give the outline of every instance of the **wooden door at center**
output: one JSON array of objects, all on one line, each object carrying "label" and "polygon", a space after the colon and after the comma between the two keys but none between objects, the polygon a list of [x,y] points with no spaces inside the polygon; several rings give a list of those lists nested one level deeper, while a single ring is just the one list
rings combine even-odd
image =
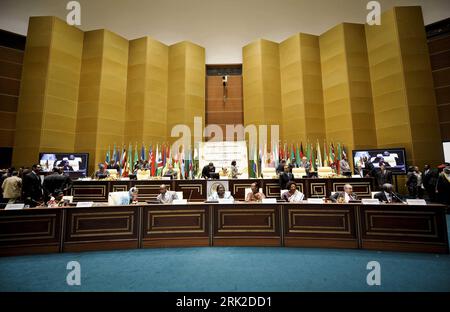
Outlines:
[{"label": "wooden door at center", "polygon": [[[226,138],[226,125],[243,125],[243,104],[242,81],[242,75],[231,75],[227,76],[227,84],[226,91],[223,85],[222,75],[206,76],[206,105],[205,109],[206,117],[206,125],[215,124],[221,127],[224,135],[224,141]],[[226,94],[226,98],[224,98],[224,93]],[[206,138],[207,141],[212,138]]]}]

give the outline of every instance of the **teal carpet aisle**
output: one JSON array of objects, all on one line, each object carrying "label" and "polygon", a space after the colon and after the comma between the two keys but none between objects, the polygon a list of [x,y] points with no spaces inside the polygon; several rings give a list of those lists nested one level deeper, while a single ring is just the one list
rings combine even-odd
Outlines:
[{"label": "teal carpet aisle", "polygon": [[[70,253],[0,258],[0,291],[244,291],[450,291],[450,255],[443,255],[352,250],[292,248],[219,248],[179,248],[128,250],[100,252]],[[81,264],[81,286],[68,286],[66,282],[66,264],[73,259]],[[366,277],[369,272],[366,268],[367,263],[374,260],[381,264],[381,286],[367,286]],[[450,215],[446,221],[450,224]]]}]

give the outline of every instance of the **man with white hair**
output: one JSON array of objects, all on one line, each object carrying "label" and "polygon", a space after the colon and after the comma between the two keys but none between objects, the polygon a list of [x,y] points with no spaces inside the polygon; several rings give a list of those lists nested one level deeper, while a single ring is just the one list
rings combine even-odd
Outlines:
[{"label": "man with white hair", "polygon": [[353,193],[352,186],[349,184],[345,184],[344,187],[344,191],[342,192],[337,192],[330,196],[330,200],[333,202],[340,202],[344,201],[346,203],[350,202],[352,200],[358,200],[358,199],[357,195]]}]

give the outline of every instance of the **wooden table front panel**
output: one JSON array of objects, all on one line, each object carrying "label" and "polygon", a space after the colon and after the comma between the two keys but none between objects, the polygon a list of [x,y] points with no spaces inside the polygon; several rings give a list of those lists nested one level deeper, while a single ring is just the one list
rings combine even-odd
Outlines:
[{"label": "wooden table front panel", "polygon": [[374,206],[364,205],[360,206],[361,238],[363,248],[369,249],[386,250],[426,252],[448,253],[448,239],[445,210],[440,206],[436,205],[418,206],[409,206],[397,204],[387,206],[381,205]]},{"label": "wooden table front panel", "polygon": [[0,214],[0,255],[5,256],[10,256],[20,254],[42,253],[59,252],[60,241],[61,237],[61,230],[62,210],[47,208],[45,209],[39,208],[23,210],[2,210]]},{"label": "wooden table front panel", "polygon": [[140,222],[140,207],[132,206],[106,207],[76,208],[70,208],[66,209],[65,231],[63,246],[64,251],[96,250],[101,249],[139,248],[139,241],[138,237]]},{"label": "wooden table front panel", "polygon": [[284,246],[322,247],[343,248],[358,248],[356,206],[349,205],[327,204],[286,204],[283,206],[284,220]]},{"label": "wooden table front panel", "polygon": [[213,224],[213,245],[218,246],[281,246],[280,206],[268,204],[249,204],[219,205],[213,205],[214,214],[212,222]]},{"label": "wooden table front panel", "polygon": [[209,246],[210,216],[210,209],[208,205],[196,204],[192,205],[152,205],[143,207],[143,218],[142,247],[194,246]]}]

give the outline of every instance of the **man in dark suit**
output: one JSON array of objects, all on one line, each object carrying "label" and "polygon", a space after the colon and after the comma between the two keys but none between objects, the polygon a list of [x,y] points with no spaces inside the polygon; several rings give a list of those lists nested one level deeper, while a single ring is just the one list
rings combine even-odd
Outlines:
[{"label": "man in dark suit", "polygon": [[382,191],[374,195],[374,199],[378,199],[380,202],[389,203],[398,203],[402,202],[401,198],[395,193],[393,192],[393,188],[392,184],[388,183],[386,183],[382,185]]},{"label": "man in dark suit", "polygon": [[40,204],[42,200],[43,194],[43,190],[40,179],[39,174],[41,170],[41,166],[38,164],[34,164],[32,167],[32,171],[23,177],[22,192],[25,204],[31,206],[29,207],[34,207]]},{"label": "man in dark suit", "polygon": [[294,180],[294,176],[293,175],[290,171],[290,169],[288,165],[285,165],[284,168],[284,172],[281,173],[279,177],[280,188],[281,190],[285,190],[287,186],[287,185],[290,181]]},{"label": "man in dark suit", "polygon": [[373,163],[366,157],[364,157],[365,172],[365,176],[368,177],[375,177],[376,173],[375,167]]},{"label": "man in dark suit", "polygon": [[358,196],[352,192],[352,186],[349,184],[345,184],[344,187],[344,191],[342,192],[337,192],[330,196],[330,200],[333,202],[343,202],[347,203],[351,201],[352,200],[359,200]]},{"label": "man in dark suit", "polygon": [[72,186],[72,181],[69,176],[64,175],[61,168],[53,168],[53,173],[45,177],[43,182],[44,198],[46,202],[49,200],[51,195],[60,192],[65,192],[69,190]]},{"label": "man in dark suit", "polygon": [[380,170],[376,172],[377,183],[378,189],[380,189],[381,190],[383,185],[387,183],[390,184],[392,184],[392,172],[386,169],[384,162],[383,164],[380,164]]},{"label": "man in dark suit", "polygon": [[276,169],[276,174],[279,175],[283,173],[284,172],[284,168],[286,164],[286,161],[283,159],[282,159],[279,164],[277,168]]},{"label": "man in dark suit", "polygon": [[425,189],[431,202],[435,202],[437,201],[436,194],[436,187],[438,179],[439,174],[437,169],[433,168],[431,168],[428,164],[424,166],[423,181],[423,186]]},{"label": "man in dark suit", "polygon": [[211,176],[214,172],[215,174],[215,168],[212,162],[211,161],[208,165],[204,166],[202,170],[202,174],[201,177],[207,179],[211,178]]}]

